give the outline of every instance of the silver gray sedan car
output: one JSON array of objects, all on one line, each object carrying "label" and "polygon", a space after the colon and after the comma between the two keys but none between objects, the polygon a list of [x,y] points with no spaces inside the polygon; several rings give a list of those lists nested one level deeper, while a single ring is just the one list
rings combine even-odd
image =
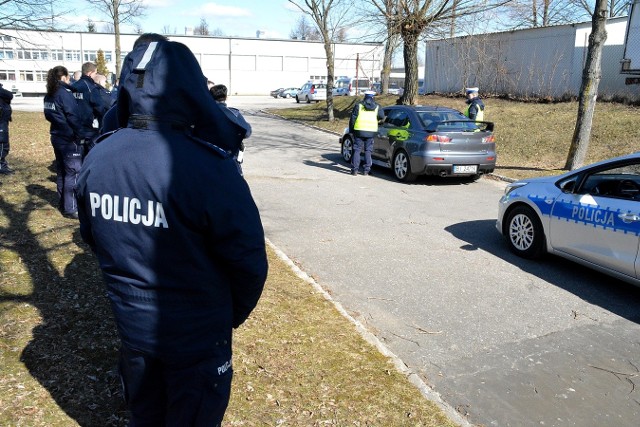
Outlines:
[{"label": "silver gray sedan car", "polygon": [[[374,164],[391,169],[397,179],[403,182],[411,182],[419,175],[435,175],[443,177],[457,176],[478,179],[482,174],[493,172],[496,164],[495,140],[493,133],[493,123],[472,121],[457,110],[443,107],[425,106],[409,106],[397,105],[382,108],[379,112],[379,128],[374,140],[372,159]],[[349,164],[353,155],[353,137],[346,128],[340,139],[342,157]]]},{"label": "silver gray sedan car", "polygon": [[605,160],[558,176],[527,179],[508,184],[499,203],[499,210],[496,228],[504,236],[511,251],[524,258],[536,258],[547,252],[558,255],[636,285],[640,286],[640,162],[640,153]]}]

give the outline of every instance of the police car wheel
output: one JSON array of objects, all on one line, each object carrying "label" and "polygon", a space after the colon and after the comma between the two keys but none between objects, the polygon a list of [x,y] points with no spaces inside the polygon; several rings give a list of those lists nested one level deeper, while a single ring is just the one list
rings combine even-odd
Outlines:
[{"label": "police car wheel", "polygon": [[352,159],[353,155],[353,142],[350,136],[346,136],[343,138],[342,145],[342,157],[344,161],[348,164],[351,164]]},{"label": "police car wheel", "polygon": [[400,181],[405,183],[414,181],[416,179],[416,175],[411,172],[411,167],[408,155],[404,150],[399,150],[394,156],[392,165],[395,177]]},{"label": "police car wheel", "polygon": [[505,235],[510,249],[515,254],[524,258],[532,259],[540,257],[543,253],[545,248],[544,233],[541,223],[536,213],[531,208],[524,206],[518,206],[509,213],[506,223]]}]

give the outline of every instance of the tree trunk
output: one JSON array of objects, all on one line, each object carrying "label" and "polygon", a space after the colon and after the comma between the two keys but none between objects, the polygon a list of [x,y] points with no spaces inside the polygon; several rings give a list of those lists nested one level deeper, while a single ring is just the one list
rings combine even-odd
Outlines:
[{"label": "tree trunk", "polygon": [[607,0],[596,0],[595,8],[592,20],[592,29],[589,39],[589,44],[585,67],[583,71],[582,82],[579,98],[578,113],[574,133],[565,168],[571,170],[581,167],[584,163],[589,143],[599,84],[601,77],[601,60],[603,47],[607,37],[606,28],[606,14]]},{"label": "tree trunk", "polygon": [[412,105],[414,104],[418,89],[418,59],[417,55],[418,51],[418,40],[419,34],[415,34],[412,32],[401,34],[404,42],[403,54],[405,69],[405,85],[403,95],[398,99],[402,105]]},{"label": "tree trunk", "polygon": [[115,43],[115,52],[116,68],[115,72],[116,78],[120,78],[121,62],[122,64],[121,57],[120,29],[120,20],[118,11],[117,2],[114,2],[113,16]]},{"label": "tree trunk", "polygon": [[395,44],[395,39],[398,36],[388,36],[385,45],[384,57],[383,60],[381,78],[381,94],[387,94],[388,92],[389,82],[391,69],[393,52]]},{"label": "tree trunk", "polygon": [[327,74],[326,97],[326,103],[327,107],[328,121],[334,121],[334,113],[333,94],[332,94],[334,83],[334,59],[332,47],[332,44],[327,35],[324,39],[325,40],[324,44],[325,52],[327,60]]}]

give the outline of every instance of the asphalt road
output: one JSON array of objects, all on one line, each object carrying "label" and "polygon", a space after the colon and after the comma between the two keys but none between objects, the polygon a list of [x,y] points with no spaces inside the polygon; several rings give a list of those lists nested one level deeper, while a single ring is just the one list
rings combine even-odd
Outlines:
[{"label": "asphalt road", "polygon": [[552,256],[540,261],[526,261],[511,254],[495,228],[497,204],[505,183],[485,178],[473,184],[461,180],[421,179],[411,186],[396,182],[390,172],[374,168],[374,177],[350,176],[348,167],[341,162],[336,136],[259,113],[260,105],[292,105],[296,103],[266,98],[258,104],[243,105],[243,99],[231,99],[229,104],[241,107],[255,132],[247,142],[244,170],[258,204],[268,238],[326,290],[442,396],[443,400],[474,424],[492,426],[638,426],[640,421],[640,370],[640,289]]},{"label": "asphalt road", "polygon": [[294,101],[264,97],[231,97],[228,104],[241,108],[254,130],[246,145],[244,171],[261,213],[267,237],[333,296],[352,316],[360,321],[412,370],[473,424],[492,426],[639,426],[640,414],[640,330],[640,289],[552,256],[540,261],[527,261],[512,255],[494,227],[498,201],[505,183],[484,178],[475,183],[447,179],[420,179],[410,186],[396,182],[391,173],[374,167],[374,177],[352,177],[340,159],[337,136],[261,113],[260,108],[296,105]]}]

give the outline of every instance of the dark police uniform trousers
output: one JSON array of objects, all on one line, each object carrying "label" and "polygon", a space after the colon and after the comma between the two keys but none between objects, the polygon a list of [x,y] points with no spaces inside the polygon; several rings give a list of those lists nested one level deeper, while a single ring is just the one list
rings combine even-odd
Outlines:
[{"label": "dark police uniform trousers", "polygon": [[[223,375],[219,374],[220,362],[218,358],[172,361],[149,356],[123,346],[120,351],[120,373],[127,381],[123,383],[125,398],[132,412],[132,419],[129,427],[181,426],[212,427],[221,425],[229,400],[231,390],[232,370],[230,366]],[[165,403],[159,406],[157,402]]]},{"label": "dark police uniform trousers", "polygon": [[57,175],[56,183],[58,196],[60,201],[59,210],[64,214],[68,214],[77,212],[77,204],[74,192],[79,172],[82,165],[83,151],[82,145],[52,135],[51,142],[54,150]]}]

